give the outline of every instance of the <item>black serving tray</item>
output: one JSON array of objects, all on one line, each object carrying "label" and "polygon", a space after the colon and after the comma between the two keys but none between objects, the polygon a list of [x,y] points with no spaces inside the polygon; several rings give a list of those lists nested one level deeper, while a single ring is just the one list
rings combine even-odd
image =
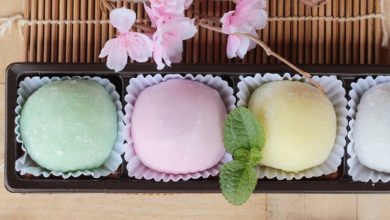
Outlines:
[{"label": "black serving tray", "polygon": [[[25,193],[30,192],[148,192],[152,193],[161,192],[202,193],[219,192],[218,177],[203,179],[173,182],[156,182],[152,180],[138,180],[127,176],[125,161],[116,172],[107,177],[96,179],[89,177],[70,178],[65,180],[58,177],[45,178],[28,175],[21,175],[15,171],[15,161],[22,155],[21,146],[16,140],[14,131],[15,127],[15,111],[18,85],[21,80],[28,76],[68,76],[79,75],[98,76],[107,78],[114,84],[123,101],[130,78],[134,77],[140,74],[167,74],[171,73],[186,74],[211,74],[220,76],[224,79],[237,91],[236,85],[240,75],[252,75],[256,73],[275,73],[282,74],[292,70],[280,64],[269,65],[226,64],[222,65],[175,65],[171,68],[166,68],[161,72],[157,71],[154,64],[135,64],[129,65],[120,73],[115,73],[107,69],[104,64],[49,64],[15,63],[9,66],[6,71],[5,140],[5,187],[11,192]],[[274,179],[260,179],[254,192],[283,193],[335,193],[378,192],[390,192],[390,183],[372,183],[354,182],[348,175],[348,167],[346,163],[347,152],[337,172],[323,177],[289,181],[285,180],[281,181]],[[342,80],[347,93],[350,89],[350,84],[358,78],[367,76],[390,75],[390,66],[346,65],[318,65],[314,66],[300,66],[305,70],[316,75],[335,75]]]}]

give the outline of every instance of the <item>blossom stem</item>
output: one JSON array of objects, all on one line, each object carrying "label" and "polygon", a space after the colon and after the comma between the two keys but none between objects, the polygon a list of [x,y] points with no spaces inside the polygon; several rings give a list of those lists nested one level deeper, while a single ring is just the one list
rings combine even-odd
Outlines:
[{"label": "blossom stem", "polygon": [[[311,83],[321,90],[322,94],[324,92],[321,86],[316,82],[312,79],[312,75],[309,73],[299,68],[281,56],[275,52],[273,50],[257,37],[251,35],[246,33],[234,33],[231,35],[242,36],[240,37],[245,37],[253,41],[266,51],[267,56],[272,56],[276,58],[290,67],[307,79],[308,79],[310,83]],[[224,34],[225,34],[222,30],[221,28],[217,27],[207,24],[204,20],[200,20],[198,23],[199,26]]]}]

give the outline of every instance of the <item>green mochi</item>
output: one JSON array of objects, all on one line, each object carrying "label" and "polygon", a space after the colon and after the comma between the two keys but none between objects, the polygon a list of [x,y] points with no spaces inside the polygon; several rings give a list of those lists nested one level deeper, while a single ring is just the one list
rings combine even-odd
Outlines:
[{"label": "green mochi", "polygon": [[75,80],[68,80],[58,81],[44,85],[30,96],[22,108],[20,119],[20,131],[22,140],[29,156],[39,165],[48,170],[62,172],[85,170],[96,168],[101,166],[109,156],[114,146],[117,136],[117,128],[118,130],[116,107],[110,95],[99,83],[91,80],[86,80],[79,79]]}]

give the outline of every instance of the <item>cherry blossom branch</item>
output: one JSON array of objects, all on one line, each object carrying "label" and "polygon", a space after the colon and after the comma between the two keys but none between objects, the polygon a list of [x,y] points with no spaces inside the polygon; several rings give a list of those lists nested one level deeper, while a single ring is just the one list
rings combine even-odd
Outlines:
[{"label": "cherry blossom branch", "polygon": [[[309,80],[310,84],[311,83],[321,90],[321,92],[324,92],[322,88],[318,83],[313,80],[312,79],[312,75],[309,73],[299,68],[281,56],[275,52],[268,46],[262,41],[258,38],[249,34],[243,33],[233,33],[233,35],[244,37],[245,37],[253,41],[257,44],[262,48],[263,48],[266,53],[267,56],[272,56],[276,58],[293,69],[304,77]],[[224,33],[221,28],[210,25],[205,22],[208,20],[201,19],[198,23],[199,26],[203,27],[216,32],[224,34]]]},{"label": "cherry blossom branch", "polygon": [[[312,79],[311,74],[299,68],[275,52],[266,44],[257,37],[248,33],[241,33],[237,32],[235,33],[229,33],[237,37],[245,38],[256,43],[258,45],[265,51],[267,56],[272,56],[288,66],[300,74],[319,89],[323,94],[324,92],[320,85]],[[140,22],[136,22],[136,16],[135,12],[127,11],[124,9],[119,9],[115,13],[115,15],[112,15],[112,11],[109,17],[114,16],[114,21],[122,18],[119,16],[127,16],[131,19],[135,19],[132,21],[133,29],[137,29],[149,33],[156,33],[156,28],[152,27]],[[223,30],[219,26],[222,21],[216,17],[208,18],[200,18],[197,16],[195,16],[195,26],[201,27],[220,33],[225,34]],[[192,26],[189,18],[186,22],[184,17],[183,20],[185,26],[187,21],[187,27],[189,32],[188,36],[192,36],[196,34],[196,29],[192,22]],[[110,11],[115,7],[106,0],[100,0],[100,7],[106,8]],[[134,57],[142,62],[147,59],[149,54],[132,54],[129,58]],[[103,48],[102,56],[106,56],[110,53],[109,49],[104,50]],[[158,68],[162,69],[165,65],[161,59]],[[117,69],[118,71],[124,66],[122,62]],[[164,62],[170,64],[170,60],[167,58]],[[218,26],[213,26],[214,22],[218,24]],[[237,3],[237,0],[230,0],[236,3]],[[171,19],[165,22],[172,21],[176,21]],[[168,23],[163,23],[159,25],[165,25]],[[112,63],[113,67],[117,63]],[[222,19],[226,20],[225,15]],[[168,49],[163,47],[160,49]],[[145,36],[145,39],[150,39]],[[120,37],[121,33],[117,36]],[[166,27],[170,27],[169,25]],[[125,35],[121,36],[124,37]],[[145,55],[146,57],[142,56]]]}]

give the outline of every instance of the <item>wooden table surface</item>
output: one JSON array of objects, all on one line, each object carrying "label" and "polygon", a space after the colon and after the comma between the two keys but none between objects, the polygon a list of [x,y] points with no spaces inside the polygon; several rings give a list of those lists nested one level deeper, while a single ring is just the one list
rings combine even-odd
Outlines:
[{"label": "wooden table surface", "polygon": [[[102,194],[91,193],[79,194],[11,194],[3,187],[4,177],[4,111],[5,107],[4,98],[5,87],[4,82],[4,70],[9,63],[23,60],[23,55],[22,41],[17,30],[13,29],[10,33],[0,39],[0,120],[2,124],[0,128],[0,220],[17,219],[130,219],[236,219],[242,220],[251,219],[390,219],[390,195],[380,194],[361,195],[355,194],[254,194],[244,206],[236,207],[228,204],[221,194]],[[9,16],[22,11],[22,0],[0,0],[0,16]],[[385,1],[387,9],[390,13],[390,1]],[[388,25],[390,30],[390,21]]]}]

